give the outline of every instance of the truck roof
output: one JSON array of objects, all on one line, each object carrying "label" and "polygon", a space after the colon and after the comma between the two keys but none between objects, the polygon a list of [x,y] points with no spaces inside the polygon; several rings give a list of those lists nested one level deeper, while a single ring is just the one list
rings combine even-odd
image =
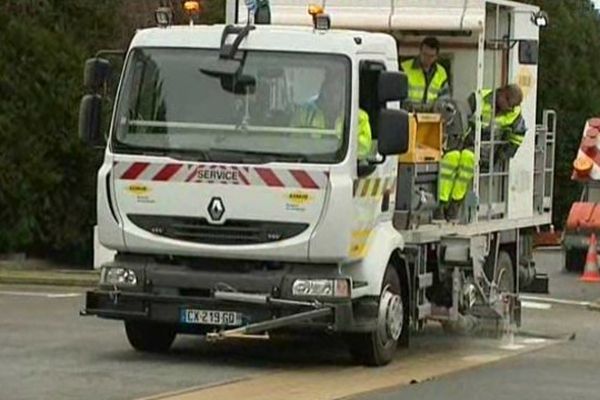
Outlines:
[{"label": "truck roof", "polygon": [[[486,5],[498,5],[513,8],[523,12],[533,12],[539,10],[538,7],[514,1],[504,0],[327,0],[326,12],[331,16],[333,28],[341,28],[389,31],[413,30],[418,31],[475,31],[483,29],[485,19]],[[276,25],[311,25],[312,21],[307,12],[307,4],[320,2],[309,0],[270,0],[272,19],[272,23]],[[228,0],[227,7],[227,21],[237,21],[243,24],[246,20],[247,13],[243,0]]]},{"label": "truck roof", "polygon": [[[310,27],[292,26],[258,25],[241,44],[240,48],[245,49],[257,48],[263,50],[351,54],[365,52],[365,51],[383,53],[394,59],[396,46],[394,39],[386,34],[344,30],[315,31]],[[131,43],[130,47],[175,47],[202,48],[220,48],[221,38],[225,25],[203,25],[193,26],[183,25],[164,28],[151,28],[138,31]]]}]

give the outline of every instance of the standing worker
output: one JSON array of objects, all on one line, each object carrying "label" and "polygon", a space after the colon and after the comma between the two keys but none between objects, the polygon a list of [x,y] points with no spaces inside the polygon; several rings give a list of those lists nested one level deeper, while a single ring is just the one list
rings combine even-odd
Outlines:
[{"label": "standing worker", "polygon": [[[525,122],[522,116],[520,104],[523,100],[523,93],[518,85],[510,84],[496,90],[495,118],[493,125],[491,121],[493,112],[492,108],[493,90],[482,90],[482,109],[481,113],[482,131],[482,140],[489,140],[492,133],[496,139],[507,143],[499,144],[494,150],[494,160],[499,161],[509,160],[514,156],[522,143],[527,130]],[[461,206],[474,177],[475,157],[473,150],[474,142],[474,122],[471,116],[470,126],[459,144],[445,153],[441,162],[439,183],[439,206],[436,218],[441,219],[442,215],[449,220],[456,219]],[[476,108],[476,97],[473,92],[469,99],[472,117]],[[486,160],[487,153],[481,158]],[[492,164],[488,166],[489,170],[493,168]]]},{"label": "standing worker", "polygon": [[440,48],[440,44],[437,38],[433,37],[427,37],[420,43],[420,52],[418,57],[404,61],[401,65],[402,69],[407,76],[409,85],[408,96],[408,102],[418,106],[432,106],[439,99],[450,98],[450,90],[447,73],[444,67],[437,62],[439,57]]}]

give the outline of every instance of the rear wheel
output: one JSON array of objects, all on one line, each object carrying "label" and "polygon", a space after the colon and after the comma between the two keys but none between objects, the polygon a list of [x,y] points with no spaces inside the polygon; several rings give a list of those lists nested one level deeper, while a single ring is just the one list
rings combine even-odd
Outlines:
[{"label": "rear wheel", "polygon": [[168,351],[172,344],[176,336],[176,331],[174,326],[166,324],[142,321],[125,321],[125,328],[128,340],[132,347],[139,351],[146,352],[159,353]]},{"label": "rear wheel", "polygon": [[565,270],[571,272],[579,272],[583,271],[585,264],[586,259],[587,251],[583,249],[570,249],[566,250],[565,257]]},{"label": "rear wheel", "polygon": [[355,360],[366,365],[379,366],[388,364],[393,358],[399,342],[408,334],[408,309],[401,292],[401,286],[399,277],[393,266],[388,265],[384,278],[379,303],[377,326],[376,331],[365,333],[356,333],[348,335],[347,341],[350,352]]},{"label": "rear wheel", "polygon": [[[515,275],[513,262],[511,256],[505,251],[500,251],[498,254],[497,265],[495,271],[494,282],[497,286],[497,290],[500,297],[499,301],[502,301],[506,298],[503,296],[514,294],[516,286],[515,281]],[[511,324],[514,322],[515,314],[514,303],[510,301],[509,306],[511,308],[505,311],[509,314],[502,314],[501,318],[497,320],[495,326],[492,326],[491,334],[497,337],[501,337],[503,334],[507,333],[506,328],[507,324]]]}]

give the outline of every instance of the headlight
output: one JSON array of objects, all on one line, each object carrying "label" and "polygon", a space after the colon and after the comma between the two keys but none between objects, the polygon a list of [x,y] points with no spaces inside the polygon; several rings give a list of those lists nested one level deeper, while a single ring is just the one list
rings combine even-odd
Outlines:
[{"label": "headlight", "polygon": [[305,296],[328,297],[350,297],[350,285],[348,279],[296,279],[292,286],[292,294],[295,296]]},{"label": "headlight", "polygon": [[126,268],[118,267],[106,267],[102,270],[100,282],[101,284],[121,286],[133,286],[137,285],[138,281],[137,275],[134,270]]}]

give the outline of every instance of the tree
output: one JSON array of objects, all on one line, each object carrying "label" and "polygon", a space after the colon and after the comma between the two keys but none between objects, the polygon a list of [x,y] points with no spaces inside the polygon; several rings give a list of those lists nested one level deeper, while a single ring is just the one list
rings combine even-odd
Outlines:
[{"label": "tree", "polygon": [[539,92],[538,109],[555,109],[558,114],[558,125],[555,178],[554,217],[555,225],[562,226],[573,201],[579,198],[581,187],[570,179],[572,171],[572,163],[576,156],[585,122],[591,117],[600,115],[600,96],[594,92],[600,85],[600,69],[597,64],[597,54],[600,54],[600,16],[590,0],[531,0],[527,2],[538,5],[549,14],[550,25],[541,31],[540,46]]},{"label": "tree", "polygon": [[77,134],[78,105],[81,92],[82,69],[83,61],[93,48],[97,48],[110,41],[115,24],[113,14],[117,4],[116,0],[97,2],[92,0],[82,1],[49,0],[41,1],[11,0],[0,7],[0,111],[0,234],[0,252],[15,251],[42,251],[52,253],[69,253],[76,260],[78,255],[91,253],[91,228],[94,218],[95,176],[98,156],[79,144]]},{"label": "tree", "polygon": [[[77,138],[78,105],[82,92],[82,69],[84,60],[103,48],[125,48],[136,29],[154,24],[154,11],[161,3],[173,6],[181,19],[182,0],[6,0],[0,4],[0,130],[0,243],[0,253],[15,251],[37,252],[78,262],[91,259],[92,229],[95,221],[96,172],[102,155],[83,146]],[[214,23],[224,20],[224,0],[206,0],[198,23]]]}]

